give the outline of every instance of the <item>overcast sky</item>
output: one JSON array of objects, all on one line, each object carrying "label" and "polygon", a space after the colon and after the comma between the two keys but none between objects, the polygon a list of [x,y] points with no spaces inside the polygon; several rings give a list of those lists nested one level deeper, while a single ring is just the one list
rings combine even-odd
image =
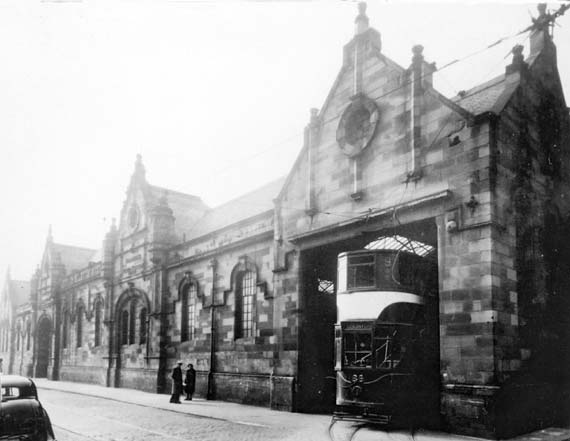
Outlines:
[{"label": "overcast sky", "polygon": [[[212,207],[288,173],[301,147],[302,130],[308,121],[310,107],[321,107],[342,63],[342,46],[352,38],[357,2],[336,0],[312,1],[83,0],[79,1],[4,0],[0,2],[0,142],[2,157],[0,164],[0,283],[9,266],[14,279],[28,279],[40,261],[49,224],[56,242],[98,248],[114,216],[118,218],[137,153],[141,153],[150,183],[199,196]],[[518,3],[436,3],[369,1],[368,12],[371,25],[381,32],[384,54],[406,67],[410,64],[412,45],[422,43],[426,59],[441,67],[455,59],[461,59],[527,27],[537,5]],[[510,60],[509,49],[529,36],[525,33],[441,71],[435,85],[449,97],[503,72]],[[555,33],[560,71],[567,99],[570,88],[570,12],[559,20]],[[560,5],[549,3],[551,10]]]}]

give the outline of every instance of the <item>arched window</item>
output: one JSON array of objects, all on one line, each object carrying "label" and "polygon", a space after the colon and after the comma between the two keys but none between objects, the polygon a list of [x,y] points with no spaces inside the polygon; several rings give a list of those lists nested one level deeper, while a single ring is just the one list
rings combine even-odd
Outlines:
[{"label": "arched window", "polygon": [[122,345],[124,345],[128,344],[129,332],[129,313],[126,309],[121,312],[120,331],[121,329],[121,338],[120,340]]},{"label": "arched window", "polygon": [[184,289],[182,294],[181,311],[181,341],[188,341],[194,338],[195,320],[196,307],[197,287],[197,283],[189,283]]},{"label": "arched window", "polygon": [[27,323],[26,334],[26,350],[28,350],[29,352],[31,345],[31,323],[29,322]]},{"label": "arched window", "polygon": [[77,309],[77,315],[76,319],[77,323],[76,346],[81,348],[82,344],[83,332],[83,315],[84,307],[82,306],[78,306]]},{"label": "arched window", "polygon": [[100,346],[101,344],[101,332],[102,310],[102,303],[103,302],[99,301],[95,304],[95,334],[94,338],[95,342],[95,346]]},{"label": "arched window", "polygon": [[256,277],[256,273],[248,270],[239,274],[236,281],[236,327],[235,338],[250,337],[253,335],[253,308],[257,282]]},{"label": "arched window", "polygon": [[133,299],[130,303],[130,312],[129,333],[129,344],[133,344],[135,343],[136,331],[136,324],[137,326],[136,319],[136,311],[137,303],[135,299]]},{"label": "arched window", "polygon": [[143,344],[146,343],[147,337],[147,309],[143,307],[140,311],[139,316],[139,344]]},{"label": "arched window", "polygon": [[69,314],[67,310],[65,310],[63,316],[63,320],[62,341],[62,345],[63,349],[68,347],[68,342],[69,322]]}]

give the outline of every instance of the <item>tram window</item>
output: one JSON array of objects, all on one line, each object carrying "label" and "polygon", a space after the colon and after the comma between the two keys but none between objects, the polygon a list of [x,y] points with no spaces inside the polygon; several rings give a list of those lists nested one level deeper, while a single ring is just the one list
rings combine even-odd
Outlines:
[{"label": "tram window", "polygon": [[348,288],[366,288],[375,287],[375,254],[365,254],[361,255],[349,256],[348,263]]},{"label": "tram window", "polygon": [[344,334],[343,344],[344,352],[344,366],[353,367],[365,367],[369,368],[372,367],[372,339],[370,333],[356,332],[348,332]]}]

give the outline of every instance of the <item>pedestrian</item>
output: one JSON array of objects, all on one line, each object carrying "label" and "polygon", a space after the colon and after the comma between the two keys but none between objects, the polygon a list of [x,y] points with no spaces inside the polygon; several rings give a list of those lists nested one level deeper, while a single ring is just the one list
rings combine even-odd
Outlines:
[{"label": "pedestrian", "polygon": [[179,360],[176,367],[172,371],[171,377],[172,379],[172,394],[170,399],[170,403],[180,404],[180,396],[183,391],[183,384],[182,371],[181,367],[183,362]]},{"label": "pedestrian", "polygon": [[185,388],[186,396],[185,400],[192,400],[192,396],[195,390],[196,371],[194,370],[193,366],[194,365],[190,363],[186,372],[185,382]]}]

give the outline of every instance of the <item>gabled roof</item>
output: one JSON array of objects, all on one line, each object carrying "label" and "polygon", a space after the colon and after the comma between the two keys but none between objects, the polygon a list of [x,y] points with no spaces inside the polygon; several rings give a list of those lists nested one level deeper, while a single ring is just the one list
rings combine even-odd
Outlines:
[{"label": "gabled roof", "polygon": [[205,213],[203,217],[199,219],[189,231],[187,235],[187,240],[195,239],[208,234],[261,214],[273,209],[274,205],[273,201],[278,195],[285,181],[285,176],[263,186],[253,191],[210,210]]},{"label": "gabled roof", "polygon": [[9,283],[9,293],[11,302],[14,307],[17,307],[29,301],[30,293],[30,281],[10,280]]},{"label": "gabled roof", "polygon": [[94,262],[97,255],[97,250],[86,248],[53,243],[52,242],[51,249],[53,258],[59,263],[64,265],[68,273],[72,271],[81,269],[86,267],[90,262]]}]

